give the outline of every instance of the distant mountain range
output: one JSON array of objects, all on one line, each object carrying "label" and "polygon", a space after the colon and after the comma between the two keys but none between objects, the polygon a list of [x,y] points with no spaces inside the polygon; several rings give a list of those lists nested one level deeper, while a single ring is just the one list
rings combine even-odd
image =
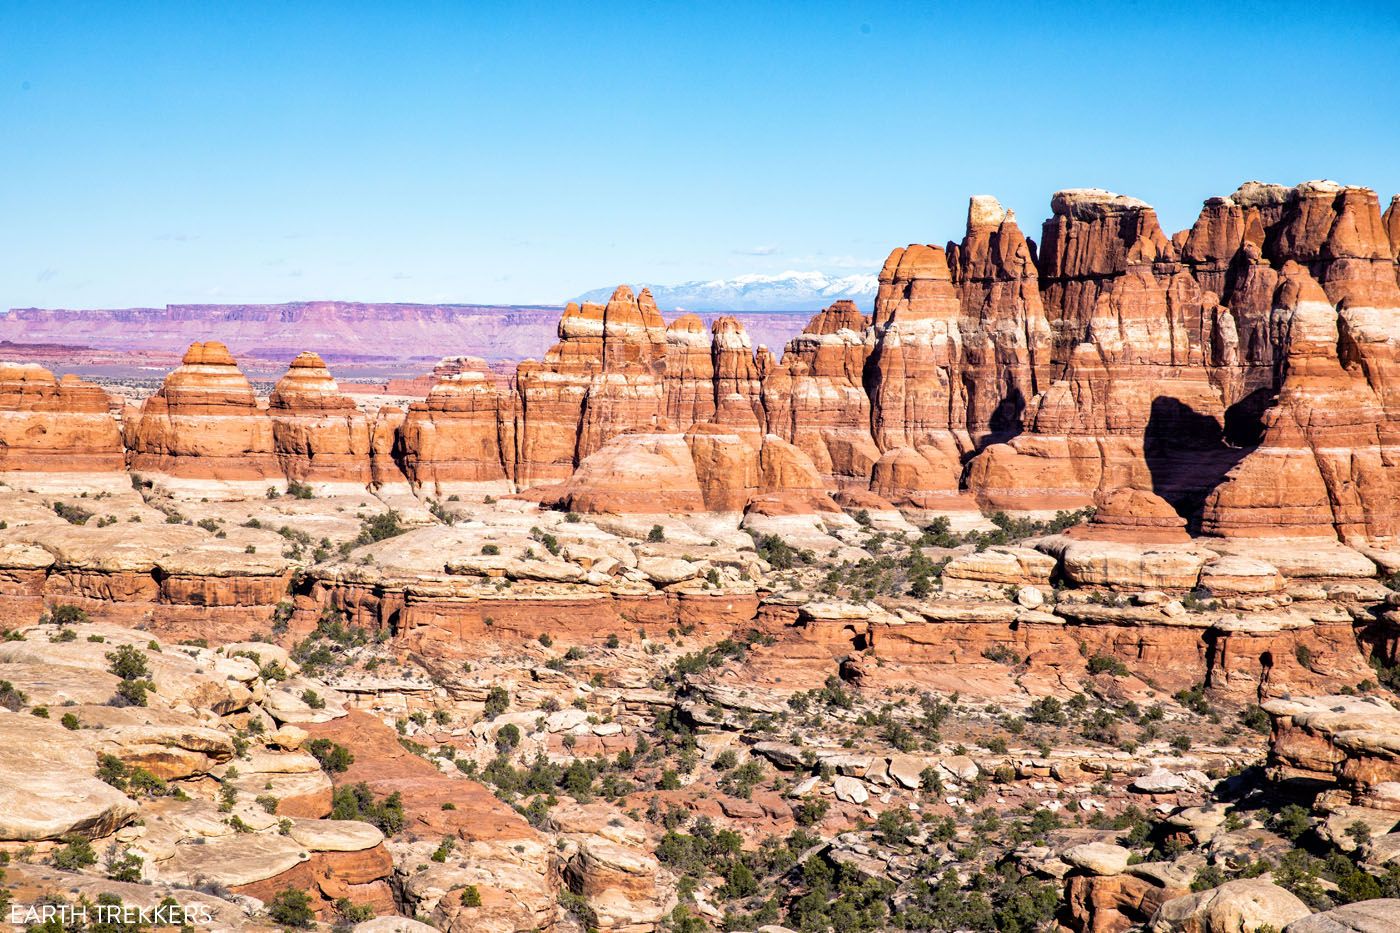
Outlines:
[{"label": "distant mountain range", "polygon": [[[673,285],[639,283],[636,288],[649,288],[660,309],[692,311],[772,311],[815,312],[840,299],[851,299],[869,312],[878,288],[877,275],[867,274],[832,277],[820,272],[790,271],[772,275],[750,274],[728,279],[689,282]],[[582,294],[575,300],[601,303],[607,301],[614,288],[600,288]]]},{"label": "distant mountain range", "polygon": [[[0,340],[29,347],[44,344],[70,349],[79,344],[106,352],[181,354],[191,342],[214,339],[225,342],[237,356],[286,361],[302,350],[315,350],[332,363],[398,363],[406,372],[421,372],[423,364],[447,355],[467,354],[495,361],[540,358],[555,341],[562,307],[300,301],[278,304],[170,305],[160,308],[93,309],[89,310],[20,308],[0,314]],[[785,310],[749,311],[729,304],[722,310],[737,312],[755,344],[763,343],[778,351],[806,322],[806,318]],[[10,347],[0,351],[0,359],[17,354]],[[717,315],[701,312],[707,324]]]}]

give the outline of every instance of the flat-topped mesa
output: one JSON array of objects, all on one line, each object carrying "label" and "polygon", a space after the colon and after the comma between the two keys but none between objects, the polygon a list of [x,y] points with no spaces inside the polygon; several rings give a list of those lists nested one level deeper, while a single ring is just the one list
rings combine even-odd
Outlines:
[{"label": "flat-topped mesa", "polygon": [[780,363],[768,366],[762,381],[763,407],[767,414],[767,430],[798,447],[810,457],[831,488],[864,488],[880,452],[870,434],[871,408],[863,379],[871,347],[865,340],[870,321],[851,301],[841,300],[815,315],[800,334],[789,340]]},{"label": "flat-topped mesa", "polygon": [[461,358],[455,372],[443,375],[424,400],[411,403],[398,433],[397,456],[408,481],[426,495],[437,498],[452,496],[479,498],[513,492],[512,476],[514,467],[514,402],[507,392],[498,387],[483,361]]},{"label": "flat-topped mesa", "polygon": [[61,491],[71,482],[63,474],[105,474],[116,478],[118,489],[123,484],[124,456],[119,427],[111,412],[106,391],[70,375],[58,381],[51,372],[37,365],[0,362],[0,481],[41,491]]},{"label": "flat-topped mesa", "polygon": [[1051,333],[1041,298],[1034,251],[1016,223],[1014,212],[1003,209],[994,197],[979,195],[970,200],[965,238],[950,254],[963,312],[960,322],[965,366],[963,378],[967,388],[966,428],[977,445],[1007,438],[1019,432],[1026,404],[1049,382]]},{"label": "flat-topped mesa", "polygon": [[361,492],[371,483],[369,423],[350,398],[342,394],[321,358],[313,352],[302,352],[292,362],[287,373],[278,381],[268,401],[277,457],[288,480],[312,486],[324,493]]},{"label": "flat-topped mesa", "polygon": [[129,469],[173,495],[206,498],[239,498],[263,494],[268,487],[286,483],[275,450],[272,419],[258,403],[253,390],[223,343],[211,341],[191,345],[180,367],[168,374],[160,389],[144,401],[136,417],[125,425]]},{"label": "flat-topped mesa", "polygon": [[[1283,380],[1275,403],[1264,413],[1264,439],[1231,472],[1206,502],[1202,525],[1205,533],[1233,537],[1339,536],[1352,541],[1393,537],[1397,531],[1397,506],[1400,502],[1400,476],[1383,455],[1395,428],[1372,384],[1387,385],[1395,380],[1395,364],[1387,332],[1367,334],[1355,311],[1338,313],[1319,284],[1299,263],[1285,262],[1277,295],[1276,326],[1284,345]],[[1369,359],[1369,365],[1345,365],[1338,356],[1338,346]]]}]

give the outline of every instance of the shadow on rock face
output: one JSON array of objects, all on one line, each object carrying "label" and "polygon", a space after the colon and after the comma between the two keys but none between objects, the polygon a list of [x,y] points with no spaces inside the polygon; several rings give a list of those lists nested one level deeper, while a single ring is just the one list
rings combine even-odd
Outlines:
[{"label": "shadow on rock face", "polygon": [[1153,400],[1148,423],[1144,431],[1144,455],[1153,483],[1153,492],[1169,502],[1188,523],[1188,532],[1198,533],[1203,505],[1210,492],[1223,481],[1226,475],[1252,448],[1229,446],[1220,421],[1213,416],[1202,414],[1177,399],[1161,395]]}]

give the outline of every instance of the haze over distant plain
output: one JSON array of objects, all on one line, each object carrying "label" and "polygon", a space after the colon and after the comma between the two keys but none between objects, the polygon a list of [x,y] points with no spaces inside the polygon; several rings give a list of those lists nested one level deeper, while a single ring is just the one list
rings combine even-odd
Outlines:
[{"label": "haze over distant plain", "polygon": [[618,4],[606,8],[481,4],[447,7],[78,5],[14,2],[0,8],[0,168],[8,182],[0,199],[0,307],[155,307],[173,302],[270,302],[322,298],[374,301],[552,303],[617,282],[676,283],[791,271],[872,275],[892,246],[958,237],[968,194],[995,193],[1034,237],[1056,188],[1097,184],[1156,204],[1167,230],[1185,227],[1223,179],[1293,182],[1326,174],[1389,195],[1400,189],[1400,95],[1393,93],[1400,8],[1384,2],[1334,4],[1319,18],[1313,5],[1286,2],[1196,6],[1001,4],[982,12],[962,4],[707,5],[697,9]]}]

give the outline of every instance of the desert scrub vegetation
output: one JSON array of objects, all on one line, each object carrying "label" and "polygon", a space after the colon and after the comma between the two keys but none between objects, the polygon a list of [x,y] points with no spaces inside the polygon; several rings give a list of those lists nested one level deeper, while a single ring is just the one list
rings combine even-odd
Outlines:
[{"label": "desert scrub vegetation", "polygon": [[356,538],[341,545],[342,557],[355,547],[377,542],[403,534],[409,529],[402,524],[400,513],[392,509],[385,512],[361,518],[361,528]]},{"label": "desert scrub vegetation", "polygon": [[328,606],[322,612],[312,633],[297,643],[290,652],[290,656],[308,676],[314,676],[343,666],[348,660],[347,653],[370,644],[374,640],[364,628],[346,623],[342,612]]},{"label": "desert scrub vegetation", "polygon": [[401,795],[396,791],[385,797],[377,798],[366,784],[362,782],[351,786],[341,786],[334,791],[331,819],[344,820],[357,820],[375,825],[387,836],[392,836],[402,830],[406,822]]},{"label": "desert scrub vegetation", "polygon": [[40,625],[49,624],[61,626],[90,622],[89,613],[76,605],[64,603],[58,603],[50,607],[47,612],[41,615],[38,621]]},{"label": "desert scrub vegetation", "polygon": [[105,656],[109,663],[109,672],[121,679],[114,700],[115,705],[130,706],[147,706],[147,693],[155,690],[155,685],[150,679],[151,674],[146,653],[130,645],[121,645],[113,651],[107,652]]},{"label": "desert scrub vegetation", "polygon": [[996,528],[991,531],[971,531],[959,534],[951,531],[949,520],[941,515],[925,527],[918,543],[927,547],[956,548],[971,544],[978,552],[990,546],[1011,544],[1033,537],[1062,532],[1091,518],[1095,511],[1092,507],[1074,511],[1059,511],[1054,518],[1044,521],[1014,518],[1003,512],[995,512],[986,517]]},{"label": "desert scrub vegetation", "polygon": [[758,556],[776,570],[788,570],[814,563],[817,557],[812,551],[795,549],[777,535],[770,534],[754,536],[755,549]]}]

